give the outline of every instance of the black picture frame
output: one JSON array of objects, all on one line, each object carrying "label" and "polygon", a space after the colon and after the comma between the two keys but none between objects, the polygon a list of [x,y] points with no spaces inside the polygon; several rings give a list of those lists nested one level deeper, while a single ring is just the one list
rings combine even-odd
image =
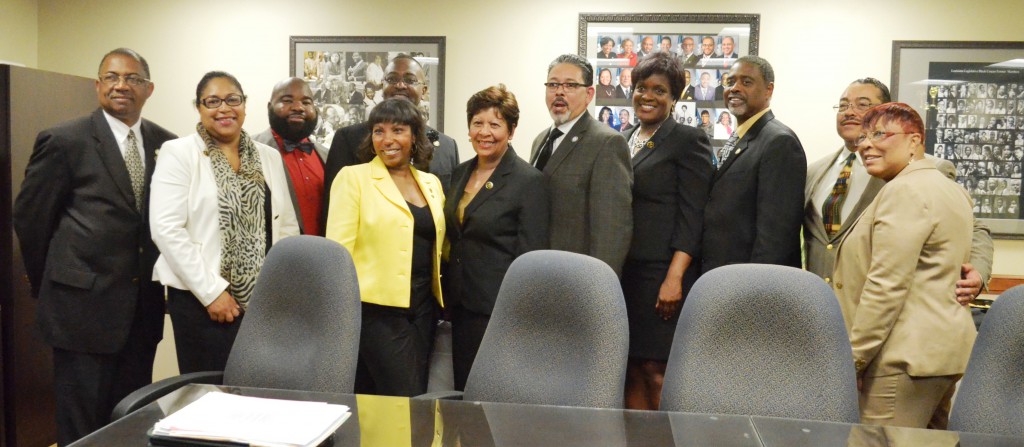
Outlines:
[{"label": "black picture frame", "polygon": [[[319,141],[329,145],[331,135],[338,128],[364,121],[373,102],[379,102],[383,83],[383,71],[390,59],[400,54],[413,55],[423,66],[426,77],[426,91],[419,105],[426,115],[428,124],[443,133],[444,127],[444,96],[446,53],[446,36],[289,36],[289,75],[306,79],[314,92],[314,98],[321,113],[321,122],[314,136]],[[366,98],[366,89],[373,87],[373,97]],[[360,59],[365,66],[360,67]]]},{"label": "black picture frame", "polygon": [[1024,42],[998,41],[892,41],[891,92],[894,100],[908,104],[918,112],[925,122],[925,146],[928,153],[951,162],[956,169],[958,182],[971,194],[975,206],[973,215],[989,227],[995,239],[1024,239],[1024,215],[1021,211],[1024,199],[1021,193],[1022,172],[1024,160]]}]

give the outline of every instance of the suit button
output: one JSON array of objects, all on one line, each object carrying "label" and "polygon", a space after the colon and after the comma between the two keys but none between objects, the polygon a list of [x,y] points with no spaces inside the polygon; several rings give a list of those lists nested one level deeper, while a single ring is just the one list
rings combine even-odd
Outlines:
[{"label": "suit button", "polygon": [[831,278],[825,277],[827,278],[824,278],[825,283],[827,284],[831,283]]},{"label": "suit button", "polygon": [[133,277],[131,280],[132,284],[136,284],[135,285],[139,284],[140,281],[138,277]]},{"label": "suit button", "polygon": [[143,254],[144,250],[142,247],[141,248],[140,246],[138,250],[139,254]]},{"label": "suit button", "polygon": [[833,248],[833,244],[828,244],[826,247],[827,250],[832,250]]}]

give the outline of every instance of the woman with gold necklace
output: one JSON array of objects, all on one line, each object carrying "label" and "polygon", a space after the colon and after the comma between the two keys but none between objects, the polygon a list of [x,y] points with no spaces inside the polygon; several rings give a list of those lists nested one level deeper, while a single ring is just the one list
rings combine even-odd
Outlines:
[{"label": "woman with gold necklace", "polygon": [[519,109],[514,95],[500,84],[475,93],[468,101],[467,114],[470,141],[477,155],[457,167],[453,173],[452,194],[444,206],[449,246],[448,267],[443,279],[445,295],[452,322],[453,362],[456,389],[462,390],[483,336],[496,300],[499,287],[509,266],[516,257],[529,251],[548,248],[549,207],[543,174],[517,155],[510,144],[518,123]]},{"label": "woman with gold necklace", "polygon": [[678,316],[685,297],[700,271],[698,262],[704,209],[713,171],[710,142],[707,135],[699,129],[677,123],[670,115],[686,86],[683,67],[669,53],[659,52],[643,58],[633,71],[634,87],[632,103],[640,125],[623,133],[629,144],[634,173],[633,196],[633,232],[630,249],[622,273],[622,283],[630,329],[630,348],[627,372],[625,404],[630,409],[658,409],[662,382]]}]

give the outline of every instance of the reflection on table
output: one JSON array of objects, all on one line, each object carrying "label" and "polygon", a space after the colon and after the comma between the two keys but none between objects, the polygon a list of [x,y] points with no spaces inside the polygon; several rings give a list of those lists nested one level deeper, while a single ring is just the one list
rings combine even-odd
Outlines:
[{"label": "reflection on table", "polygon": [[73,446],[146,446],[146,433],[156,422],[209,392],[216,391],[256,397],[326,402],[347,405],[353,409],[353,416],[335,432],[334,446],[553,446],[830,446],[1024,446],[1024,439],[975,434],[733,415],[718,415],[470,402],[447,400],[434,401],[382,396],[334,394],[193,384],[182,388],[77,442]]}]

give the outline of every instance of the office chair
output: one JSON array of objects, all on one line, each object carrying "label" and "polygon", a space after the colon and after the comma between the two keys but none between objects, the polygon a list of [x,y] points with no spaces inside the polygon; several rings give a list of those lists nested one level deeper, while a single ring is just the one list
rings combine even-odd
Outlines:
[{"label": "office chair", "polygon": [[662,392],[661,409],[671,411],[771,416],[852,423],[859,423],[859,407],[852,351],[838,302],[834,294],[820,277],[799,269],[775,265],[740,264],[721,267],[704,274],[693,286],[681,311],[668,361]]},{"label": "office chair", "polygon": [[361,305],[355,269],[351,256],[340,244],[322,237],[308,236],[296,236],[283,239],[272,247],[261,269],[246,313],[231,351],[224,371],[199,372],[172,377],[152,384],[130,394],[117,405],[112,414],[112,420],[116,420],[189,383],[199,383],[323,392],[348,393],[353,392],[361,323]]},{"label": "office chair", "polygon": [[607,264],[589,256],[553,250],[542,250],[523,254],[512,263],[502,283],[492,315],[466,383],[463,400],[612,408],[622,408],[625,374],[628,352],[628,329],[624,300],[617,276]]},{"label": "office chair", "polygon": [[949,430],[994,434],[1020,437],[1024,435],[1024,377],[1020,368],[1024,361],[1024,286],[1017,286],[1003,292],[993,303],[987,313],[976,340],[950,415]]}]

